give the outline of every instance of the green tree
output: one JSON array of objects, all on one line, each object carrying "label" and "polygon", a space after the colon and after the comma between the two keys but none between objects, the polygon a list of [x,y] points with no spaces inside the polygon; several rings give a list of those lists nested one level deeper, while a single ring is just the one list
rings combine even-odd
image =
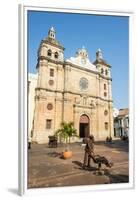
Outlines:
[{"label": "green tree", "polygon": [[64,122],[61,123],[61,128],[56,131],[55,134],[56,136],[60,136],[58,137],[65,141],[70,143],[71,136],[72,137],[79,137],[77,135],[77,131],[74,127],[74,126],[73,122],[68,122],[70,123]]}]

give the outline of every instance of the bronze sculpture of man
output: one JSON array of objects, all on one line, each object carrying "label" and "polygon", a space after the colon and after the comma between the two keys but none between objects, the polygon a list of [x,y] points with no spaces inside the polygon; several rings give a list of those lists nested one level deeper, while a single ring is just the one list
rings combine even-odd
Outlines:
[{"label": "bronze sculpture of man", "polygon": [[98,164],[98,169],[100,172],[101,168],[101,164],[103,164],[110,168],[113,166],[113,163],[108,161],[108,159],[106,157],[98,155],[95,155],[94,150],[94,136],[92,135],[90,135],[88,139],[87,137],[87,140],[84,141],[86,141],[85,152],[84,158],[83,169],[87,168],[85,167],[90,167],[90,163],[91,159],[92,159],[94,163]]},{"label": "bronze sculpture of man", "polygon": [[87,137],[85,149],[84,161],[83,164],[83,168],[90,167],[90,162],[92,157],[90,156],[94,155],[94,136],[92,135],[90,135],[88,139]]}]

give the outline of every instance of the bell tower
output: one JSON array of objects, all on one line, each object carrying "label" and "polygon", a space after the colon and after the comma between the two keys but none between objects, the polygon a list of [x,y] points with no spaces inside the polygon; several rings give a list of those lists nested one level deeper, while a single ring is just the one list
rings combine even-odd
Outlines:
[{"label": "bell tower", "polygon": [[99,98],[100,98],[98,104],[99,102],[98,112],[100,113],[99,120],[101,117],[102,121],[102,122],[99,123],[99,129],[103,135],[107,135],[109,137],[113,137],[113,110],[112,91],[112,84],[111,71],[111,67],[104,58],[103,55],[102,50],[99,48],[96,53],[96,59],[94,63],[92,64],[96,65],[97,68],[99,73],[97,80],[99,86],[99,90],[98,94]]},{"label": "bell tower", "polygon": [[48,37],[52,39],[55,39],[56,33],[55,29],[53,28],[55,27],[51,27],[48,33]]},{"label": "bell tower", "polygon": [[54,28],[52,27],[51,27],[48,32],[48,36],[43,40],[41,42],[38,52],[38,61],[37,65],[38,71],[38,82],[37,87],[40,88],[51,89],[55,89],[59,86],[56,85],[57,71],[63,64],[64,60],[64,48],[56,38],[56,32]]},{"label": "bell tower", "polygon": [[52,135],[59,126],[59,124],[57,124],[57,114],[59,119],[62,117],[62,113],[57,110],[57,106],[61,111],[62,109],[62,95],[64,84],[64,48],[56,38],[56,33],[55,28],[51,27],[48,32],[48,36],[43,40],[41,41],[40,46],[38,50],[38,63],[37,61],[38,77],[37,86],[35,90],[35,103],[34,124],[33,137],[33,141],[39,143],[47,143],[48,141],[48,136]]}]

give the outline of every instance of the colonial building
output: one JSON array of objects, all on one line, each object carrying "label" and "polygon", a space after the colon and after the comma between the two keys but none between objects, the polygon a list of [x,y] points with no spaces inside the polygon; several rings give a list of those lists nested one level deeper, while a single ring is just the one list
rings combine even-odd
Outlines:
[{"label": "colonial building", "polygon": [[121,137],[125,136],[129,137],[129,109],[127,108],[123,109],[121,109],[119,110],[117,115],[115,116],[114,117],[114,136],[117,137]]},{"label": "colonial building", "polygon": [[[111,78],[111,67],[103,58],[102,52],[99,48],[96,54],[96,60],[92,63],[89,59],[88,52],[84,47],[78,50],[75,56],[65,60],[64,57],[64,47],[57,41],[55,29],[52,27],[49,31],[46,39],[42,40],[38,52],[37,68],[38,72],[37,84],[35,90],[35,102],[33,120],[31,121],[32,125],[31,129],[29,131],[29,135],[31,131],[32,142],[47,143],[49,135],[53,135],[63,121],[68,122],[74,122],[74,125],[77,130],[78,135],[81,139],[90,135],[93,134],[96,140],[105,140],[107,136],[113,136],[113,108]],[[71,142],[78,140],[74,138]]]}]

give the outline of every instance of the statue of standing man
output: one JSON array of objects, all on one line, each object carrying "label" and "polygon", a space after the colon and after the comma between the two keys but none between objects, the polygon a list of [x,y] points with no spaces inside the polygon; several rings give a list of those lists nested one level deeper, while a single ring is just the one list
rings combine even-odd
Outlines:
[{"label": "statue of standing man", "polygon": [[90,167],[91,156],[93,155],[94,157],[94,136],[92,135],[90,135],[88,139],[87,137],[85,149],[84,159],[83,166],[84,170],[86,167]]}]

